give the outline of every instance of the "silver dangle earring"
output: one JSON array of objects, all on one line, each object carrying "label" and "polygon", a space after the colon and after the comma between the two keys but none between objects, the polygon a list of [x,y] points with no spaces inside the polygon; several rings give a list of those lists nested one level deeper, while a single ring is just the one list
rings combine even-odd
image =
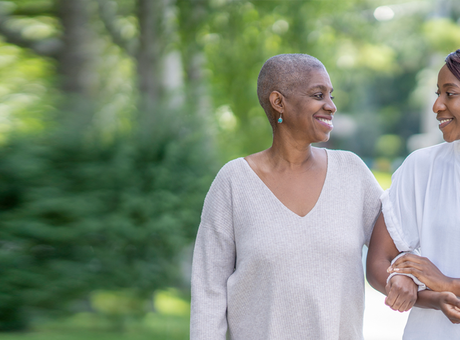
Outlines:
[{"label": "silver dangle earring", "polygon": [[283,119],[281,115],[282,115],[280,112],[280,116],[278,120],[277,121],[278,123],[282,123],[283,121]]}]

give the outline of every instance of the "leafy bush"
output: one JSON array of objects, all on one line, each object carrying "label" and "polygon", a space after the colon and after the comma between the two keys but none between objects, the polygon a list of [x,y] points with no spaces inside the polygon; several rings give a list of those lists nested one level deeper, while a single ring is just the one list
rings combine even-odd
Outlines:
[{"label": "leafy bush", "polygon": [[215,171],[209,146],[203,136],[183,124],[154,130],[149,136],[116,137],[111,142],[91,141],[83,134],[70,138],[62,132],[44,137],[17,138],[0,149],[0,331],[26,328],[28,312],[33,309],[65,309],[71,301],[84,297],[96,289],[114,290],[128,288],[141,298],[151,295],[154,290],[171,285],[179,277],[178,254],[195,236],[204,197]]}]

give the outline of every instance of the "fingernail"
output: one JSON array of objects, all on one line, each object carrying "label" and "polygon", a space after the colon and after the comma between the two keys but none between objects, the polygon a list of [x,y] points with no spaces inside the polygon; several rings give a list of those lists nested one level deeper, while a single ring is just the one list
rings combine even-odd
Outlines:
[{"label": "fingernail", "polygon": [[395,268],[394,271],[399,271],[400,269],[399,268]]}]

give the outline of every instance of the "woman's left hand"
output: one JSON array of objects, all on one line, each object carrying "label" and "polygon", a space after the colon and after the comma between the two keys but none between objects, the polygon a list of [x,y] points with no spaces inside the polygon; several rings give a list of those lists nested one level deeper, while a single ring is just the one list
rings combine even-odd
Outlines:
[{"label": "woman's left hand", "polygon": [[399,273],[412,274],[428,286],[431,290],[440,292],[443,291],[452,291],[452,279],[446,276],[427,258],[411,254],[406,254],[396,260],[388,269],[388,273]]}]

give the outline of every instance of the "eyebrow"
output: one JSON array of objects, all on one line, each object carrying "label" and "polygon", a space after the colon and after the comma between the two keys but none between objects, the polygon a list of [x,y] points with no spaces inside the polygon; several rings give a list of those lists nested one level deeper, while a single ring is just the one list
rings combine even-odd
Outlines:
[{"label": "eyebrow", "polygon": [[448,87],[450,86],[459,87],[457,84],[453,83],[446,83],[441,86],[444,88]]},{"label": "eyebrow", "polygon": [[[326,86],[322,85],[314,85],[316,86],[312,86],[312,87],[308,89],[311,90],[319,89],[323,91],[328,91],[328,88]],[[332,93],[334,91],[333,87],[330,92]]]}]

